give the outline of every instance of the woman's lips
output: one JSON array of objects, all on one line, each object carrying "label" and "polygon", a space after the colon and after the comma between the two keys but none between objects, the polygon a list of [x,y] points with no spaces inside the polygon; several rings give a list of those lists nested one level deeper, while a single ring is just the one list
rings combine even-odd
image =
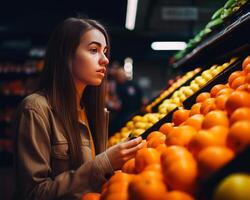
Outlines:
[{"label": "woman's lips", "polygon": [[104,74],[106,73],[106,68],[104,67],[99,68],[96,72],[98,72]]}]

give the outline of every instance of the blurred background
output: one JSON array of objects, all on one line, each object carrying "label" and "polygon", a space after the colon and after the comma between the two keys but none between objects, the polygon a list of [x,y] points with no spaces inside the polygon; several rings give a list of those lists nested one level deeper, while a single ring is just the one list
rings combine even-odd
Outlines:
[{"label": "blurred background", "polygon": [[[65,18],[81,16],[95,19],[100,21],[107,27],[111,41],[111,56],[108,74],[108,94],[106,102],[108,108],[111,112],[110,127],[110,136],[117,132],[131,116],[143,111],[150,101],[161,93],[163,89],[170,86],[186,72],[197,67],[201,67],[197,61],[195,65],[189,63],[185,68],[175,65],[180,57],[177,53],[186,49],[188,42],[202,30],[210,20],[215,11],[225,4],[225,0],[177,0],[173,1],[167,0],[109,0],[105,1],[91,0],[72,1],[67,0],[19,1],[10,0],[1,3],[0,12],[0,195],[0,199],[9,200],[13,190],[12,169],[13,133],[11,129],[11,121],[18,104],[25,96],[33,91],[36,85],[39,75],[43,68],[45,49],[48,39],[54,27]],[[156,42],[170,42],[164,44]]]}]

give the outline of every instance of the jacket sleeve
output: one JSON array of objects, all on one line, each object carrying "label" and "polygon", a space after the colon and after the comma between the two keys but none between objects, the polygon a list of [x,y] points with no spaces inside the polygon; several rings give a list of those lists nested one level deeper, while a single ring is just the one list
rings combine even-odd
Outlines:
[{"label": "jacket sleeve", "polygon": [[67,171],[60,174],[53,179],[50,177],[51,171],[50,163],[51,151],[51,147],[49,123],[37,111],[30,109],[26,110],[23,110],[19,116],[17,130],[16,153],[15,161],[16,165],[16,172],[17,188],[19,199],[37,199],[41,200],[46,199],[46,200],[57,199],[70,199],[77,193],[84,193],[92,191],[98,191],[101,189],[101,185],[106,181],[106,176],[113,173],[113,170],[105,151],[102,153],[96,156],[94,160],[86,162],[74,171]]}]

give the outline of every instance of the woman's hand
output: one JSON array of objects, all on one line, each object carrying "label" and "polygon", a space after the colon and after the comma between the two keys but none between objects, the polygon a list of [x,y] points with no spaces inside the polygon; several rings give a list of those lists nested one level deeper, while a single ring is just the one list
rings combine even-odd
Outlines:
[{"label": "woman's hand", "polygon": [[145,143],[145,141],[140,137],[137,138],[132,140],[127,141],[129,140],[128,139],[120,143],[109,148],[106,152],[112,166],[114,170],[116,170],[121,169],[121,168],[126,161],[134,157],[137,151],[143,147]]}]

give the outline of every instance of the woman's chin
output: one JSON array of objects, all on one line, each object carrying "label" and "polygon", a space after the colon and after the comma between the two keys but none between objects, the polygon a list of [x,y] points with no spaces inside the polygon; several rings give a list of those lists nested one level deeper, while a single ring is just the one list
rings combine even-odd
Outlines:
[{"label": "woman's chin", "polygon": [[103,80],[104,79],[96,79],[96,80],[88,84],[88,85],[95,86],[100,86]]}]

